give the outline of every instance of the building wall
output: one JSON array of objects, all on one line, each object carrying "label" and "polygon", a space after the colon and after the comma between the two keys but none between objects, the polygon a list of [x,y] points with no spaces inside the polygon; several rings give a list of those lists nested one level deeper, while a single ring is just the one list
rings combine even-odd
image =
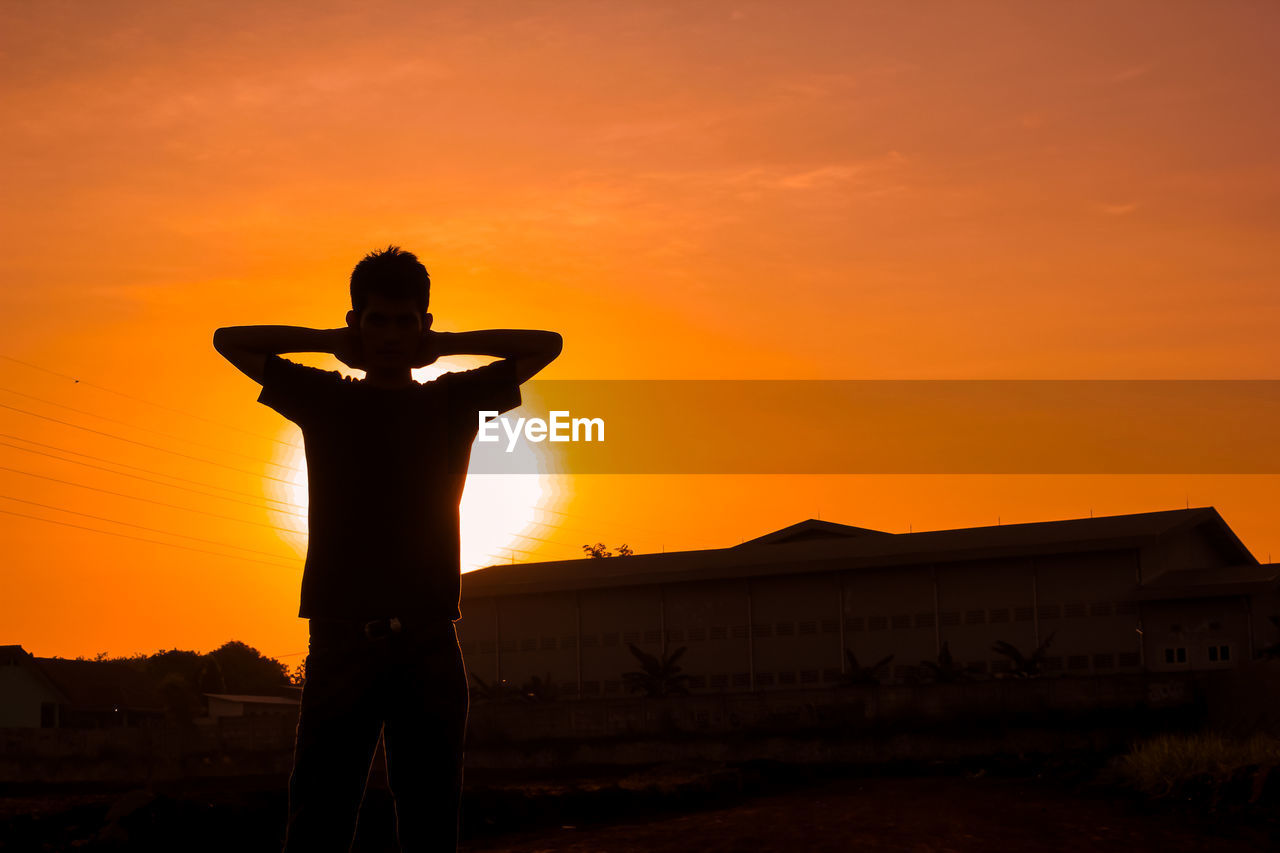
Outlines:
[{"label": "building wall", "polygon": [[42,680],[21,663],[0,664],[0,727],[23,727],[38,728],[42,726],[42,704],[50,703],[54,706],[45,713],[56,714],[57,697]]},{"label": "building wall", "polygon": [[1047,653],[1049,672],[1064,671],[1068,674],[1131,672],[1142,669],[1142,648],[1137,605],[1125,601],[1133,592],[1139,555],[1135,549],[1074,555],[1039,556],[1034,560],[1037,600],[1037,622],[1040,638],[1053,637]]},{"label": "building wall", "polygon": [[[883,681],[905,683],[922,674],[922,663],[936,661],[943,641],[956,662],[975,672],[994,674],[1010,669],[1010,660],[991,648],[1003,640],[1027,656],[1051,636],[1045,659],[1048,674],[1093,675],[1141,671],[1145,663],[1162,672],[1167,637],[1139,634],[1140,618],[1176,624],[1222,623],[1213,636],[1196,639],[1195,665],[1211,666],[1209,645],[1229,643],[1231,659],[1248,659],[1248,612],[1205,602],[1159,608],[1131,603],[1140,559],[1149,568],[1152,553],[1128,549],[825,572],[797,572],[784,565],[775,576],[587,590],[469,600],[459,630],[468,669],[490,679],[498,672],[513,685],[548,674],[564,695],[576,695],[580,676],[583,697],[625,695],[622,673],[640,669],[627,644],[656,656],[662,653],[664,633],[668,648],[687,647],[679,662],[694,691],[723,692],[795,688],[835,683],[845,668],[842,643],[864,667],[893,655]],[[1194,545],[1204,539],[1193,530],[1185,538]],[[1255,626],[1260,636],[1270,625]]]},{"label": "building wall", "polygon": [[1243,595],[1218,598],[1146,602],[1141,605],[1147,665],[1152,671],[1163,672],[1233,668],[1243,661],[1249,660],[1249,602]]}]

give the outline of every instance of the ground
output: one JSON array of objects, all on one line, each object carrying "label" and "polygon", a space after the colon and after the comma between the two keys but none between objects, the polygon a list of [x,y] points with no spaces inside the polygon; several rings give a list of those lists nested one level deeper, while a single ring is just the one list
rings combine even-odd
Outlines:
[{"label": "ground", "polygon": [[612,826],[567,828],[522,833],[462,844],[464,853],[640,853],[768,853],[831,853],[851,850],[902,853],[1026,853],[1030,851],[1086,851],[1208,853],[1280,849],[1269,829],[1255,820],[1240,824],[1224,818],[1195,818],[1169,811],[1140,808],[1134,801],[1100,792],[1065,792],[1058,782],[968,776],[957,777],[835,779],[807,789],[759,797],[727,808]]}]

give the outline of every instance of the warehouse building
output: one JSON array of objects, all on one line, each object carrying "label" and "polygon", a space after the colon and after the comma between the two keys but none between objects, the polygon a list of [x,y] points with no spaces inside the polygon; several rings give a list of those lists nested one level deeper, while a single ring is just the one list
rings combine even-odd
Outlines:
[{"label": "warehouse building", "polygon": [[991,650],[1002,641],[1028,656],[1046,640],[1043,671],[1051,677],[1232,668],[1280,640],[1271,617],[1279,611],[1280,568],[1258,562],[1213,507],[901,534],[810,519],[734,546],[716,549],[492,566],[463,575],[459,635],[468,670],[487,682],[523,683],[534,676],[553,682],[562,698],[625,695],[622,673],[640,669],[628,643],[654,656],[684,646],[681,664],[694,694],[831,686],[857,661],[861,667],[892,658],[879,672],[883,683],[910,683],[925,675],[924,662],[936,663],[944,649],[973,677],[998,677],[1011,669],[1011,658]]}]

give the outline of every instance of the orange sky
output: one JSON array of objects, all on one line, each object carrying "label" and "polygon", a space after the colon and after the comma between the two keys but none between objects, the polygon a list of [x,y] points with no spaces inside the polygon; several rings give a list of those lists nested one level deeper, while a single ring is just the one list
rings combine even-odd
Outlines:
[{"label": "orange sky", "polygon": [[[302,551],[265,507],[294,427],[255,401],[257,386],[216,355],[209,340],[217,326],[269,322],[331,328],[343,323],[349,270],[365,251],[394,241],[419,253],[431,272],[437,329],[528,327],[561,331],[566,347],[545,378],[1275,378],[1280,168],[1274,4],[984,4],[722,3],[680,4],[255,4],[5,3],[0,37],[2,340],[0,366],[0,529],[5,546],[0,642],[65,656],[214,648],[232,637],[294,662],[305,647],[305,623],[295,617]],[[897,532],[1214,505],[1261,560],[1280,548],[1274,477],[590,477],[544,483],[550,526],[527,530],[516,559],[571,557],[582,542],[629,543],[639,551],[725,546],[811,516]],[[68,526],[183,544],[195,552]],[[335,369],[324,355],[298,359]]]}]

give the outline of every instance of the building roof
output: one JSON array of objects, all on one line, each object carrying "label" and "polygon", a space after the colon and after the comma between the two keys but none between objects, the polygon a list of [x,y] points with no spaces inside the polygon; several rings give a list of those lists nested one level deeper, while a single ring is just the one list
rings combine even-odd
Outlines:
[{"label": "building roof", "polygon": [[1136,591],[1135,597],[1139,600],[1165,600],[1243,595],[1274,589],[1280,585],[1280,565],[1272,563],[1240,565],[1210,569],[1191,569],[1167,571]]},{"label": "building roof", "polygon": [[1200,528],[1222,553],[1224,563],[1257,565],[1257,561],[1212,506],[1167,511],[895,534],[810,519],[731,547],[612,557],[493,565],[461,575],[463,598],[771,575],[782,573],[866,569],[1002,557],[1013,557],[1139,547],[1192,528]]}]

